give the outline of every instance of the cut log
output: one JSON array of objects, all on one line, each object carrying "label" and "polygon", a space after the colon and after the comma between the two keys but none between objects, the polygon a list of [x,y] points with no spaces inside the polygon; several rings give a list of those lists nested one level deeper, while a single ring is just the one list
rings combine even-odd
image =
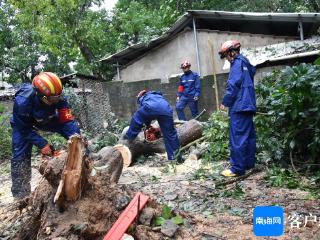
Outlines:
[{"label": "cut log", "polygon": [[[138,156],[146,154],[163,153],[165,152],[165,148],[163,138],[161,138],[155,141],[151,142],[146,141],[144,137],[144,133],[140,132],[136,139],[132,141],[122,139],[118,142],[117,149],[121,152],[124,162],[124,167],[130,166],[131,164]],[[187,121],[178,127],[177,130],[180,143],[180,146],[183,146],[201,137],[203,132],[202,126],[199,121],[193,120],[189,120],[191,121]],[[128,127],[122,131],[122,137],[128,131]]]},{"label": "cut log", "polygon": [[103,148],[97,153],[97,155],[94,167],[97,172],[102,172],[106,174],[110,175],[110,183],[117,183],[121,175],[123,167],[123,164],[125,160],[125,154],[121,152],[121,148],[119,150],[117,146],[112,147],[108,146]]}]

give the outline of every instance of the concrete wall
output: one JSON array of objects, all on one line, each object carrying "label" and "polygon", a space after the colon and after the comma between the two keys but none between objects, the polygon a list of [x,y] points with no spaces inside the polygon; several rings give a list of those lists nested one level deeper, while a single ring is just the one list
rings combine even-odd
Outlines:
[{"label": "concrete wall", "polygon": [[[127,82],[140,81],[152,79],[159,79],[163,83],[168,83],[170,77],[175,76],[181,73],[179,66],[183,60],[188,59],[192,64],[192,70],[197,71],[195,44],[193,32],[189,30],[186,30],[170,41],[152,50],[127,66],[120,71],[120,77],[123,82]],[[230,39],[238,39],[244,48],[261,46],[292,40],[286,37],[279,37],[257,34],[252,34],[229,32],[198,30],[197,32],[200,60],[200,66],[201,76],[213,75],[214,71],[218,74],[227,72],[221,69],[225,61],[219,60],[218,51],[222,43]],[[213,65],[215,70],[213,71]]]},{"label": "concrete wall", "polygon": [[[147,80],[134,82],[124,82],[120,81],[104,82],[95,82],[87,80],[83,80],[81,85],[85,84],[85,88],[93,90],[91,94],[86,95],[86,101],[87,106],[83,106],[83,110],[79,116],[88,129],[96,128],[97,129],[101,128],[101,124],[107,119],[111,112],[115,114],[119,118],[130,120],[133,114],[137,109],[136,94],[143,89],[158,90],[162,92],[165,98],[170,104],[174,111],[174,116],[176,119],[175,103],[176,105],[176,95],[178,80],[177,76],[174,78],[170,78],[167,83],[161,83],[160,79]],[[208,112],[203,117],[208,117],[216,108],[215,96],[213,86],[213,76],[207,76],[202,78],[201,79],[201,93],[199,101],[199,111],[201,111],[205,108]],[[223,95],[225,84],[228,74],[217,74],[219,94],[220,99]],[[191,118],[190,110],[186,107],[185,112],[187,117]]]},{"label": "concrete wall", "polygon": [[175,74],[179,74],[180,70],[179,66],[183,60],[188,59],[194,64],[196,60],[195,46],[192,31],[187,31],[181,33],[175,38],[164,45],[160,45],[158,48],[154,49],[139,59],[120,71],[120,76],[121,80],[125,82],[138,81],[152,79],[161,79],[162,82],[169,82],[170,75]]},{"label": "concrete wall", "polygon": [[[226,40],[230,40],[234,39],[239,40],[243,48],[252,48],[293,40],[292,38],[271,36],[258,34],[236,33],[225,32],[215,31],[207,30],[209,31],[201,30],[198,33],[198,38],[200,61],[200,68],[202,76],[213,75],[214,71],[217,74],[226,73],[230,70],[222,70],[225,60],[221,60],[218,52],[221,46]],[[194,67],[195,70],[195,64]]]}]

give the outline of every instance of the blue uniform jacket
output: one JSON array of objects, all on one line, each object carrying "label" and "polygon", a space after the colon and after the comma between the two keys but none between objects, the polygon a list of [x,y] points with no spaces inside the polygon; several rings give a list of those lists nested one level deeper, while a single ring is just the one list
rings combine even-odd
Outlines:
[{"label": "blue uniform jacket", "polygon": [[141,107],[142,108],[146,108],[144,109],[153,115],[161,115],[172,116],[172,110],[169,104],[163,97],[161,92],[157,91],[149,91],[143,96],[138,99],[139,111]]},{"label": "blue uniform jacket", "polygon": [[165,116],[172,117],[173,113],[172,109],[167,101],[163,97],[161,92],[155,91],[149,91],[143,96],[138,99],[138,110],[134,114],[131,121],[129,130],[126,134],[126,138],[130,139],[134,139],[139,133],[143,125],[150,125],[152,120],[156,119],[160,116]]},{"label": "blue uniform jacket", "polygon": [[[37,134],[36,130],[37,128],[41,129],[50,128],[50,126],[58,125],[57,110],[63,108],[68,108],[68,103],[65,99],[56,104],[49,106],[44,105],[40,100],[31,84],[23,84],[20,88],[15,95],[14,107],[13,108],[13,113],[10,120],[12,128],[17,130],[23,134],[29,142],[35,145],[41,149],[48,143],[44,138]],[[75,122],[74,121],[70,121],[63,124],[63,128],[68,132],[73,133],[78,133],[80,132]]]},{"label": "blue uniform jacket", "polygon": [[239,54],[232,60],[228,81],[227,80],[226,92],[223,98],[222,104],[229,107],[229,113],[246,112],[256,112],[256,100],[254,88],[254,76],[257,70],[250,63],[243,55]]},{"label": "blue uniform jacket", "polygon": [[199,97],[200,93],[200,79],[198,74],[197,73],[190,70],[189,72],[185,73],[180,76],[179,85],[183,87],[183,91],[177,93],[177,96],[180,97],[183,95],[189,98]]}]

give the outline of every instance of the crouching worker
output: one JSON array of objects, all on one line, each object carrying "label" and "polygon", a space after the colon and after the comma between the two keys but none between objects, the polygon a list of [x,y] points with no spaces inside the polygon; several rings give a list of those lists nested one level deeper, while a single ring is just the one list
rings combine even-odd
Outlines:
[{"label": "crouching worker", "polygon": [[12,148],[13,156],[11,162],[11,166],[12,186],[11,190],[14,198],[23,198],[30,194],[31,188],[30,182],[31,178],[31,158],[32,146],[35,145],[40,149],[43,155],[53,156],[53,149],[44,138],[39,135],[36,130],[40,130],[53,132],[57,132],[67,139],[72,135],[77,133],[80,134],[80,131],[71,113],[66,100],[62,95],[62,84],[58,76],[50,72],[42,72],[33,79],[32,84],[23,84],[16,94],[13,109],[13,113],[10,120],[12,131]]},{"label": "crouching worker", "polygon": [[[164,98],[160,92],[143,90],[138,94],[137,99],[138,105],[138,110],[134,114],[131,120],[129,128],[127,132],[124,137],[126,139],[131,140],[135,139],[141,130],[144,124],[148,127],[150,125],[152,120],[157,120],[159,124],[161,132],[163,136],[168,159],[173,161],[175,153],[179,148],[179,141],[176,129],[174,127],[173,115],[173,111],[168,102]],[[179,156],[177,160],[181,162],[182,158]]]}]

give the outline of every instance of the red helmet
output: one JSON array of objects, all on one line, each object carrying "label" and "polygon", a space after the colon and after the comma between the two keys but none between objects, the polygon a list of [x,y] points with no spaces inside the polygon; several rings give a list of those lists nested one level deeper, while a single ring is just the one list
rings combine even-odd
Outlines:
[{"label": "red helmet", "polygon": [[182,64],[181,62],[181,69],[189,67],[191,67],[191,63],[189,61],[185,60]]},{"label": "red helmet", "polygon": [[149,91],[145,89],[143,90],[142,90],[138,93],[137,98],[137,103],[140,105],[144,95]]},{"label": "red helmet", "polygon": [[221,59],[225,58],[227,53],[233,50],[238,50],[236,51],[240,50],[241,45],[239,41],[233,40],[229,40],[222,44],[221,48],[219,52],[220,57]]},{"label": "red helmet", "polygon": [[57,96],[61,94],[62,92],[62,84],[60,79],[56,74],[49,72],[42,72],[34,77],[32,83],[32,84],[37,90],[39,92],[45,96],[49,97],[50,96]]}]

